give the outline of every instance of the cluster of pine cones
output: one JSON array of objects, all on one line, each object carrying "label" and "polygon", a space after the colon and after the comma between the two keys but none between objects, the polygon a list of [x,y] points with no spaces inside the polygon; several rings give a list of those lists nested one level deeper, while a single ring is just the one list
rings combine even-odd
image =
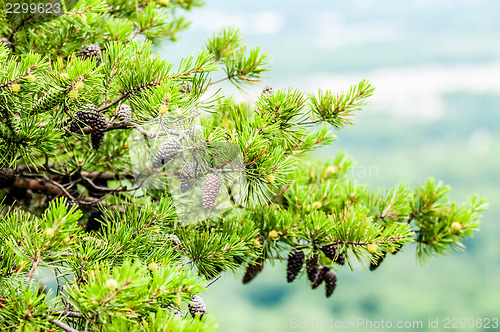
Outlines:
[{"label": "cluster of pine cones", "polygon": [[[329,267],[319,264],[319,254],[315,254],[309,259],[305,260],[305,255],[302,250],[294,249],[289,253],[287,267],[287,281],[290,283],[294,281],[302,269],[305,262],[307,276],[311,284],[313,289],[318,288],[324,281],[326,293],[326,297],[330,297],[333,293],[335,289],[337,280],[336,275]],[[334,243],[328,245],[324,245],[320,247],[321,251],[330,259],[335,262],[342,265],[346,263],[343,254],[337,254],[337,247]]]},{"label": "cluster of pine cones", "polygon": [[[287,265],[287,282],[290,283],[294,281],[301,271],[305,262],[307,276],[311,283],[313,289],[318,288],[324,281],[326,293],[326,297],[330,297],[333,293],[335,289],[337,280],[336,274],[327,266],[321,265],[319,262],[319,254],[315,254],[310,258],[306,260],[305,254],[302,250],[294,249],[289,253]],[[264,260],[260,258],[247,266],[242,282],[246,284],[252,280],[263,270],[264,264]],[[337,253],[337,244],[328,244],[320,247],[325,256],[334,262],[341,265],[345,265],[345,256],[341,253]]]}]

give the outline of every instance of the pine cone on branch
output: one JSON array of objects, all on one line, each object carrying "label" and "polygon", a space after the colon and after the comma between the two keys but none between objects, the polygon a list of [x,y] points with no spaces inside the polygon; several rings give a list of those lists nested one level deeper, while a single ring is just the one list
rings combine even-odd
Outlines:
[{"label": "pine cone on branch", "polygon": [[196,295],[192,295],[192,299],[191,303],[188,304],[188,309],[190,313],[193,318],[196,318],[197,315],[199,315],[199,319],[202,319],[203,315],[206,313],[206,306],[203,300],[200,296]]},{"label": "pine cone on branch", "polygon": [[100,49],[99,45],[97,44],[91,44],[84,48],[79,51],[78,56],[82,58],[83,59],[95,59],[96,61],[96,66],[99,66],[101,62]]},{"label": "pine cone on branch", "polygon": [[314,282],[319,271],[319,267],[318,262],[319,256],[318,254],[314,254],[310,259],[306,260],[306,270],[309,281]]},{"label": "pine cone on branch", "polygon": [[171,139],[166,139],[161,145],[153,159],[152,164],[152,168],[159,168],[171,161],[178,153],[180,149],[178,145]]},{"label": "pine cone on branch", "polygon": [[217,197],[221,187],[222,182],[219,176],[215,174],[209,174],[205,180],[202,191],[202,202],[204,209],[208,210],[212,210],[216,205]]},{"label": "pine cone on branch", "polygon": [[305,255],[303,251],[295,249],[293,249],[289,254],[288,258],[287,267],[287,282],[289,283],[293,282],[300,272],[304,263]]},{"label": "pine cone on branch", "polygon": [[325,273],[323,278],[324,278],[326,292],[326,296],[327,298],[331,296],[333,293],[335,289],[337,280],[336,275],[332,270],[328,268],[328,269]]},{"label": "pine cone on branch", "polygon": [[264,267],[263,260],[258,260],[254,262],[249,264],[246,269],[245,273],[243,277],[242,283],[245,284],[249,283],[251,281],[262,271]]}]

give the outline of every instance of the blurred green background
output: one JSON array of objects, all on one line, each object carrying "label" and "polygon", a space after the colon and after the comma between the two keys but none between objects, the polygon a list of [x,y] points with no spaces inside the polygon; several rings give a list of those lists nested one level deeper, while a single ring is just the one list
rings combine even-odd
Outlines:
[{"label": "blurred green background", "polygon": [[266,266],[263,273],[248,285],[241,285],[242,270],[238,275],[229,274],[210,287],[204,297],[210,314],[216,317],[221,331],[290,331],[292,318],[302,322],[329,319],[340,321],[361,318],[380,321],[424,321],[422,330],[428,330],[428,320],[438,318],[442,331],[445,318],[500,318],[500,207],[500,38],[500,2],[492,0],[426,0],[278,1],[234,1],[208,0],[206,5],[188,14],[192,27],[180,34],[178,42],[161,44],[160,53],[175,63],[185,54],[196,53],[207,38],[222,26],[232,25],[241,28],[248,46],[259,46],[273,57],[273,70],[260,86],[243,95],[226,85],[240,99],[255,98],[263,86],[269,85],[276,89],[291,86],[312,92],[318,88],[343,90],[365,77],[377,87],[372,104],[356,117],[355,125],[338,133],[338,141],[314,155],[318,158],[331,158],[340,150],[346,151],[357,160],[359,170],[371,167],[372,173],[354,172],[352,176],[374,188],[392,186],[402,181],[416,186],[432,175],[452,187],[451,198],[462,202],[474,192],[486,198],[491,207],[484,215],[480,232],[465,242],[468,250],[435,259],[423,267],[417,265],[414,245],[394,257],[389,257],[375,273],[359,268],[350,272],[346,267],[338,272],[338,286],[332,298],[325,299],[322,288],[312,291],[304,277],[290,285],[286,283],[284,265]]}]

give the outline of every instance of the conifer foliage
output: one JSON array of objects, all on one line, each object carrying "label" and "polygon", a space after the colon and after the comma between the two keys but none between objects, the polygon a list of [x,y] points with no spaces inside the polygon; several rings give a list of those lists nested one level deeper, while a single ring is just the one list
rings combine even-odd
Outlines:
[{"label": "conifer foliage", "polygon": [[[0,192],[3,198],[0,219],[0,329],[87,331],[211,331],[217,327],[200,294],[227,270],[243,276],[243,284],[257,278],[268,260],[287,260],[287,282],[300,280],[303,267],[313,289],[324,284],[327,298],[332,295],[337,284],[336,270],[369,264],[372,271],[385,259],[390,265],[390,256],[414,243],[419,261],[462,248],[461,241],[477,230],[485,202],[475,196],[464,206],[448,201],[448,188],[432,179],[414,190],[402,184],[386,190],[373,191],[346,176],[353,161],[342,152],[329,162],[308,161],[303,155],[335,141],[334,132],[352,124],[353,117],[366,103],[375,90],[366,79],[344,91],[303,92],[293,88],[279,89],[265,88],[253,105],[236,102],[221,89],[208,89],[227,81],[244,91],[258,84],[269,67],[269,57],[258,48],[247,49],[237,28],[227,28],[214,33],[196,54],[174,64],[159,56],[152,47],[162,39],[176,40],[187,24],[180,13],[200,4],[198,0],[168,1],[89,0],[39,1],[40,5],[59,3],[65,13],[16,16],[0,6]],[[181,222],[178,198],[196,198],[184,213],[200,208],[194,223]],[[49,273],[56,287],[41,285],[40,273]],[[144,185],[148,179],[164,180],[163,186]],[[132,159],[132,150],[145,152],[141,158]],[[133,171],[135,165],[142,166],[140,174]],[[176,197],[176,182],[180,188]]]}]

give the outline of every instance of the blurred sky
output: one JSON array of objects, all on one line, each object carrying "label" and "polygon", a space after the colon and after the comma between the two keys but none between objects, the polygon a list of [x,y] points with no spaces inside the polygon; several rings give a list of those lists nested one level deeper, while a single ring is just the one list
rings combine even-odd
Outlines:
[{"label": "blurred sky", "polygon": [[241,29],[249,46],[262,46],[263,51],[273,55],[273,71],[268,74],[269,78],[265,83],[278,87],[293,86],[309,91],[319,87],[337,90],[344,89],[364,78],[369,78],[377,88],[371,108],[389,112],[418,121],[437,119],[443,115],[444,107],[441,95],[464,90],[480,93],[496,93],[500,91],[500,46],[498,41],[500,2],[492,0],[442,0],[438,1],[416,0],[397,1],[391,0],[360,0],[345,2],[323,0],[306,3],[302,1],[232,1],[208,0],[206,6],[195,10],[188,16],[192,22],[192,27],[181,35],[175,47],[164,47],[164,53],[175,60],[185,55],[187,50],[195,51],[201,46],[206,38],[223,26],[236,26]]}]

